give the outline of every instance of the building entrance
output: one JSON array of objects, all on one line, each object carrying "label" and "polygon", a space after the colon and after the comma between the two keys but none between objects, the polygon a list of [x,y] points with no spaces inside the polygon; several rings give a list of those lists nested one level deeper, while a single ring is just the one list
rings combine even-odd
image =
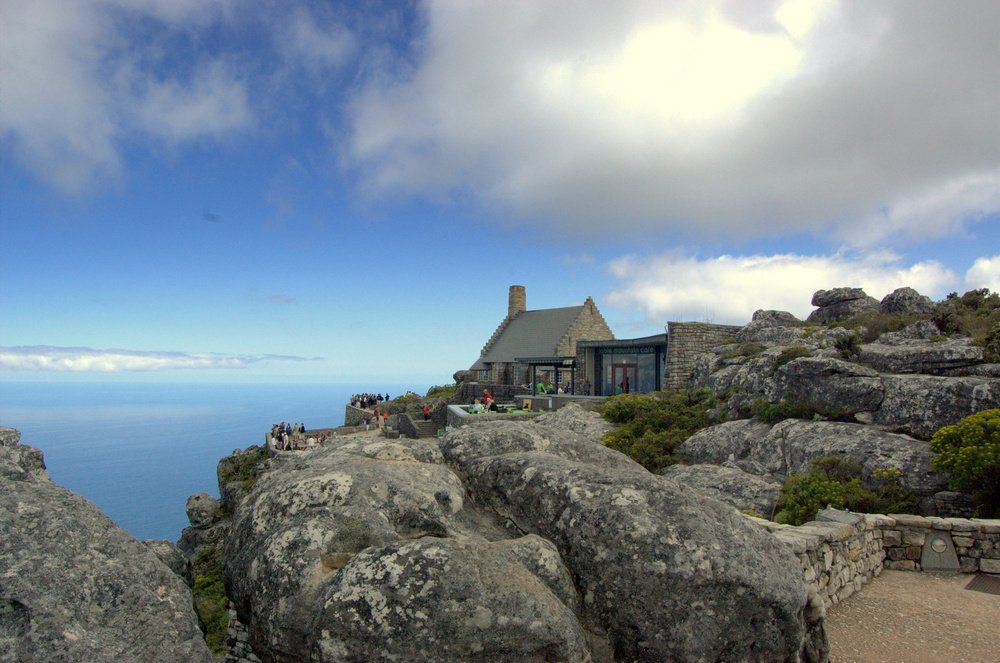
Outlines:
[{"label": "building entrance", "polygon": [[633,393],[637,388],[637,364],[614,364],[612,367],[612,382],[614,394]]}]

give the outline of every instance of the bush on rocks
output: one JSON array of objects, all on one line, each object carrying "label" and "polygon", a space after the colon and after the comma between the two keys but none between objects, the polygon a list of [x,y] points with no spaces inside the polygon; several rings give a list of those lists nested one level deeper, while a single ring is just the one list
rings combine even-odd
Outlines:
[{"label": "bush on rocks", "polygon": [[809,473],[797,473],[786,480],[778,506],[779,510],[775,520],[780,523],[800,525],[813,519],[818,511],[827,506],[859,513],[911,513],[916,506],[916,500],[912,492],[899,486],[900,471],[890,468],[877,468],[867,482],[863,483],[861,477],[862,465],[836,456],[815,459],[812,464],[813,468]]},{"label": "bush on rocks", "polygon": [[1000,517],[1000,409],[993,409],[970,415],[955,425],[944,427],[935,434],[930,443],[931,450],[941,454],[932,460],[934,470],[951,472],[950,488],[971,494],[977,502],[976,516],[991,518]]},{"label": "bush on rocks", "polygon": [[656,473],[679,461],[673,454],[675,449],[697,431],[709,425],[707,410],[717,402],[704,390],[692,395],[680,392],[669,393],[663,392],[653,396],[626,394],[613,397],[597,410],[608,421],[619,425],[601,439],[606,446],[628,455],[652,472]]}]

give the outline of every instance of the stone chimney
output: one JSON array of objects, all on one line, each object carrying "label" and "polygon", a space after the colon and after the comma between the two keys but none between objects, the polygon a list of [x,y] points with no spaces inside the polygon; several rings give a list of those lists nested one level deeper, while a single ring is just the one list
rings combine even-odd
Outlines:
[{"label": "stone chimney", "polygon": [[526,311],[526,295],[524,286],[516,285],[511,285],[509,291],[508,318],[512,318],[521,312]]}]

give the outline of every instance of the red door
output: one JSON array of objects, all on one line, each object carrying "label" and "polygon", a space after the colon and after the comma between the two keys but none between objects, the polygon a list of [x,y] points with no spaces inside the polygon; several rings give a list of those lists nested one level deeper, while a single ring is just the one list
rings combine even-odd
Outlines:
[{"label": "red door", "polygon": [[612,381],[614,394],[632,393],[636,390],[637,365],[633,364],[621,364],[612,366]]}]

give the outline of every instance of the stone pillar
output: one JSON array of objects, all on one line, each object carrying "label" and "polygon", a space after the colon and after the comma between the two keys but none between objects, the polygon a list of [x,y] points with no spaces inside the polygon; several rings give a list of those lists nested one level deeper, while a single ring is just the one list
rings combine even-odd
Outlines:
[{"label": "stone pillar", "polygon": [[509,291],[508,318],[512,318],[521,312],[526,311],[526,292],[524,286],[516,285],[511,285]]}]

